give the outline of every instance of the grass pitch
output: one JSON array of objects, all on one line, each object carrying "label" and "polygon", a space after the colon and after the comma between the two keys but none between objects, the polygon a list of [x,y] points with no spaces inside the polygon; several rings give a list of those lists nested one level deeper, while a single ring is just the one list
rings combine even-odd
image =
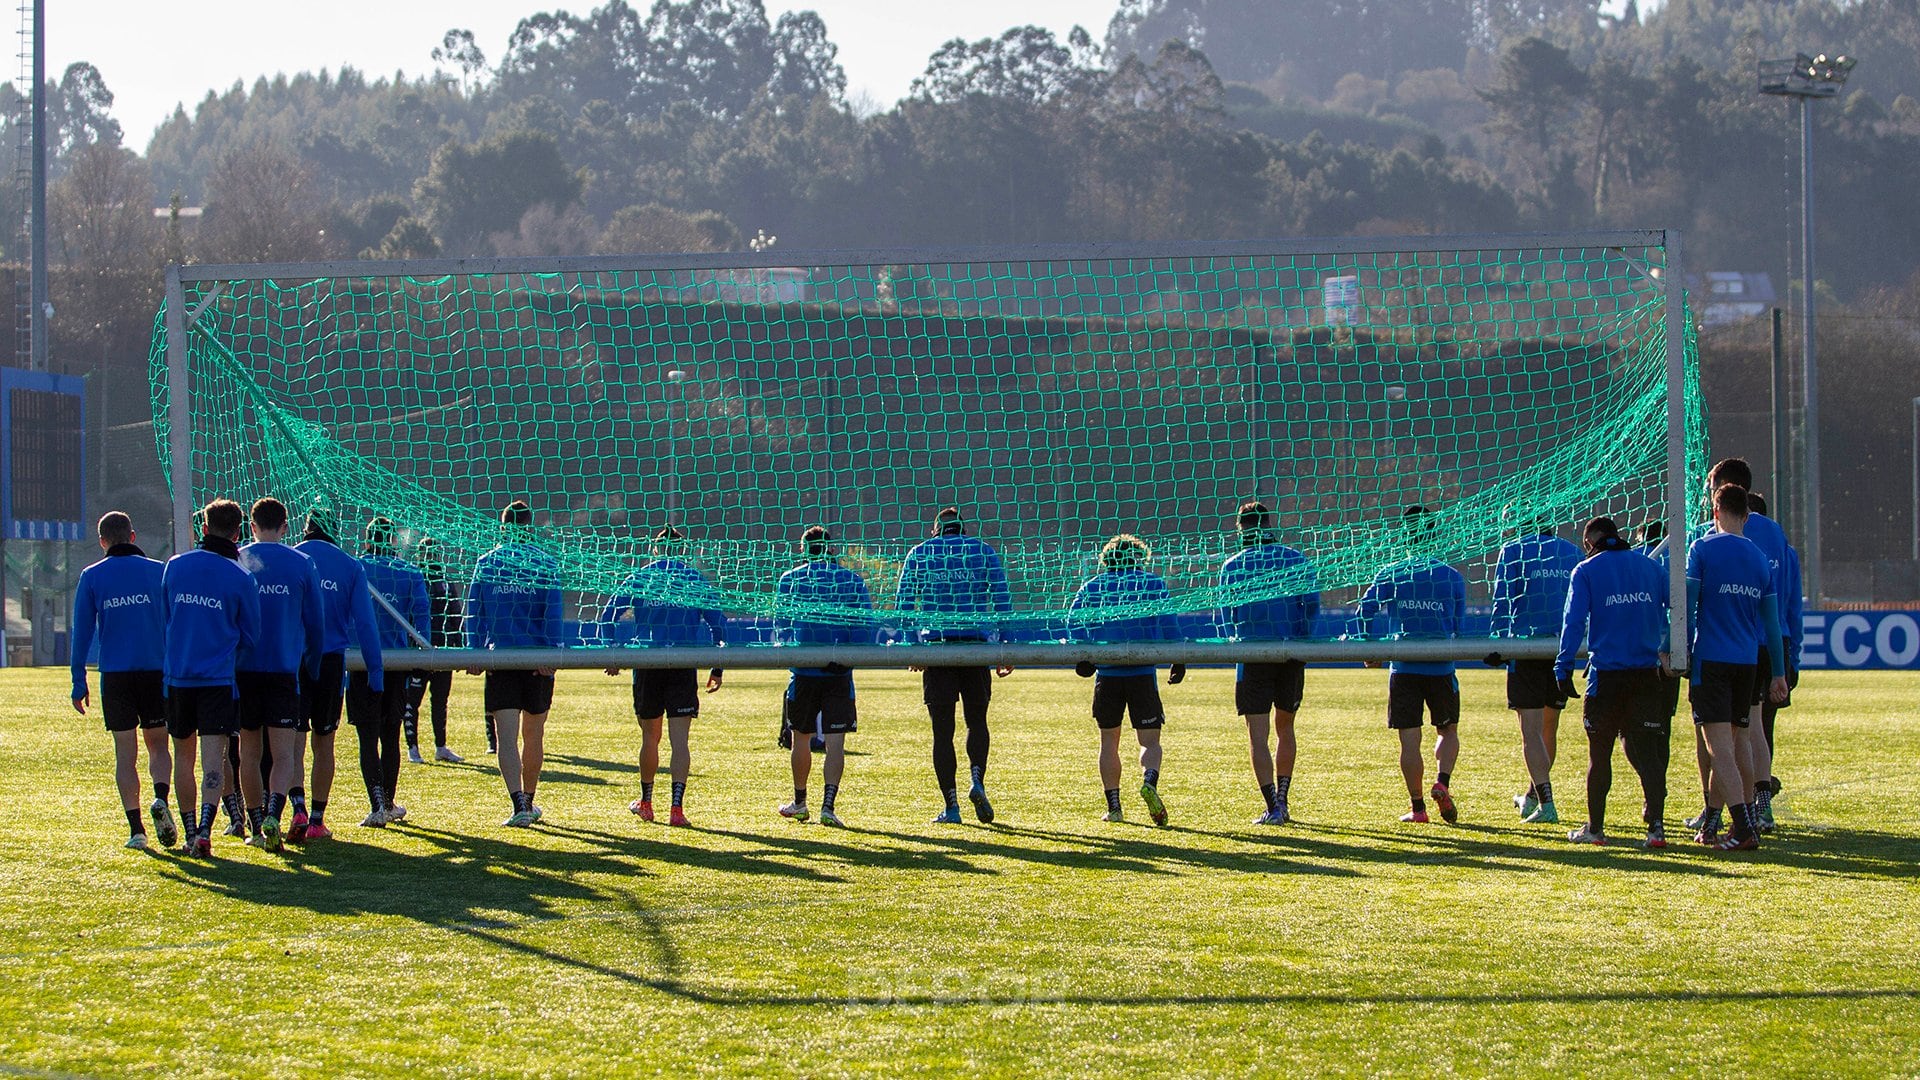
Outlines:
[{"label": "grass pitch", "polygon": [[[1146,825],[1128,760],[1126,825],[1102,825],[1087,683],[1067,673],[1020,672],[996,685],[990,784],[1000,823],[940,827],[916,676],[860,673],[861,724],[840,802],[848,831],[782,821],[772,809],[791,793],[784,754],[772,747],[782,673],[735,671],[696,724],[689,831],[642,824],[625,810],[638,785],[626,679],[566,673],[549,730],[543,825],[524,832],[499,827],[509,808],[480,733],[479,679],[457,677],[453,744],[472,764],[402,766],[409,823],[378,832],[353,825],[365,812],[351,733],[343,731],[331,842],[273,857],[217,837],[213,861],[127,851],[101,722],[70,713],[63,671],[0,672],[0,1017],[0,1073],[207,1076],[1047,1073],[1052,1074],[1497,1073],[1920,1074],[1920,827],[1920,734],[1914,674],[1809,674],[1782,724],[1780,834],[1756,854],[1722,857],[1681,842],[1663,854],[1637,848],[1637,784],[1620,756],[1609,815],[1616,846],[1575,849],[1563,837],[1583,816],[1584,736],[1569,716],[1555,778],[1565,825],[1523,826],[1508,799],[1524,783],[1516,727],[1493,671],[1466,673],[1458,827],[1399,825],[1404,797],[1384,719],[1384,673],[1310,671],[1291,826],[1262,830],[1227,671],[1201,671],[1166,693],[1165,830]],[[1668,826],[1695,810],[1697,781],[1685,721],[1676,725]]]}]

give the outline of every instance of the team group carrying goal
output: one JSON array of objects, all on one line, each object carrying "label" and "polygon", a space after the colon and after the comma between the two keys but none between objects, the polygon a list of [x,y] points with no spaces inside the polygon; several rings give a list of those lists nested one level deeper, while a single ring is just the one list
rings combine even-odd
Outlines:
[{"label": "team group carrying goal", "polygon": [[[1253,645],[1221,641],[1220,608],[1313,590],[1329,605],[1311,635],[1329,655],[1377,656],[1390,644],[1332,640],[1348,630],[1339,610],[1384,567],[1416,556],[1458,566],[1483,604],[1494,554],[1517,533],[1600,515],[1679,529],[1705,470],[1705,422],[1690,323],[1680,302],[1678,236],[1660,232],[1224,243],[1126,249],[1113,247],[186,267],[172,269],[149,353],[154,424],[176,511],[175,550],[191,545],[191,506],[275,495],[298,516],[318,508],[346,529],[387,518],[401,558],[431,541],[432,563],[457,582],[501,539],[500,507],[524,499],[557,569],[569,648],[544,666],[600,666],[589,646],[646,646],[608,636],[594,621],[649,555],[649,537],[670,525],[686,537],[678,554],[711,581],[659,576],[654,602],[724,610],[737,625],[728,666],[789,667],[773,633],[777,579],[798,560],[801,529],[822,524],[875,598],[876,613],[821,603],[783,617],[879,626],[867,662],[917,663],[877,650],[956,620],[1066,664],[1100,650],[1070,639],[1067,606],[1109,536],[1131,532],[1148,542],[1167,592],[1102,610],[1115,621],[1164,614],[1195,654],[1230,659]],[[957,506],[1005,562],[1008,610],[952,617],[891,611],[905,554],[940,507]],[[1279,539],[1307,555],[1313,579],[1285,570],[1220,589],[1219,567],[1238,547],[1231,514],[1250,498],[1273,507]],[[1410,504],[1428,508],[1431,526],[1410,532],[1399,521]]]}]

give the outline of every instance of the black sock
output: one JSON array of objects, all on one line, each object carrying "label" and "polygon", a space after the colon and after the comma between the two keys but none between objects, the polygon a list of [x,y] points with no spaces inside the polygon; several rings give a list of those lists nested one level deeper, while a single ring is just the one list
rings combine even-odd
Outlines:
[{"label": "black sock", "polygon": [[1732,805],[1728,808],[1733,821],[1732,835],[1737,838],[1744,838],[1753,834],[1753,827],[1752,808],[1751,804],[1744,803]]},{"label": "black sock", "polygon": [[945,806],[947,810],[956,812],[958,811],[957,788],[949,788],[944,791]]},{"label": "black sock", "polygon": [[831,813],[834,807],[839,785],[832,783],[827,783],[824,788],[822,808],[823,812]]},{"label": "black sock", "polygon": [[974,787],[984,787],[984,765],[973,765],[970,769],[971,782]]},{"label": "black sock", "polygon": [[529,811],[532,804],[532,797],[524,791],[510,792],[513,809],[516,814]]},{"label": "black sock", "polygon": [[190,795],[187,790],[181,790],[179,802],[181,828],[190,835],[197,830],[198,815],[196,810],[189,801]]},{"label": "black sock", "polygon": [[1540,803],[1545,804],[1549,804],[1553,802],[1552,788],[1550,782],[1537,785],[1537,798]]},{"label": "black sock", "polygon": [[287,796],[279,793],[271,793],[268,798],[266,809],[267,816],[277,819],[283,817],[287,801]]},{"label": "black sock", "polygon": [[1291,775],[1281,775],[1276,777],[1276,792],[1280,802],[1285,803],[1288,799],[1290,791]]},{"label": "black sock", "polygon": [[136,809],[129,809],[125,812],[131,835],[145,836],[145,829],[141,812]]},{"label": "black sock", "polygon": [[163,781],[156,781],[152,785],[155,799],[163,803],[168,801],[170,790],[170,784]]},{"label": "black sock", "polygon": [[322,824],[327,806],[327,802],[316,800],[312,805],[310,820],[310,826],[317,826]]},{"label": "black sock", "polygon": [[1269,811],[1277,809],[1279,798],[1276,784],[1269,783],[1260,785],[1261,793]]},{"label": "black sock", "polygon": [[1769,784],[1763,783],[1757,787],[1755,807],[1763,812],[1769,809],[1773,797],[1773,793]]},{"label": "black sock", "polygon": [[671,787],[671,798],[673,807],[678,808],[682,806],[686,787],[686,783],[682,781],[673,781]]},{"label": "black sock", "polygon": [[1530,783],[1525,792],[1525,798],[1534,800],[1535,802],[1541,801],[1539,797],[1539,790],[1537,785]]},{"label": "black sock", "polygon": [[243,807],[241,796],[237,793],[231,793],[221,797],[221,804],[232,824],[238,825],[242,821]]},{"label": "black sock", "polygon": [[202,805],[199,815],[196,833],[205,836],[209,836],[218,816],[218,808],[216,804],[208,803]]},{"label": "black sock", "polygon": [[1117,815],[1121,812],[1120,793],[1118,787],[1104,789],[1109,812]]},{"label": "black sock", "polygon": [[261,830],[261,824],[265,816],[264,807],[249,807],[245,810],[250,831],[254,834],[259,834]]},{"label": "black sock", "polygon": [[642,801],[651,802],[653,793],[654,783],[650,781],[643,781],[641,785],[642,789]]},{"label": "black sock", "polygon": [[807,803],[807,789],[804,787],[796,787],[794,790],[794,804],[798,806],[805,806]]},{"label": "black sock", "polygon": [[1447,771],[1440,771],[1436,777],[1436,782],[1443,787],[1450,787],[1451,772]]},{"label": "black sock", "polygon": [[1426,809],[1426,805],[1424,800],[1419,798],[1410,799],[1412,810],[1417,813],[1424,813]]},{"label": "black sock", "polygon": [[1143,781],[1146,786],[1151,787],[1157,787],[1157,783],[1160,774],[1160,770],[1156,768],[1149,768],[1144,770]]}]

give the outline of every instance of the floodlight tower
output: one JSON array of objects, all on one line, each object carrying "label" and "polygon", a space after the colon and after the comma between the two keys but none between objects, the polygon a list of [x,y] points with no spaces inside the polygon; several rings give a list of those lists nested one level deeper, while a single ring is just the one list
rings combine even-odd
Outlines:
[{"label": "floodlight tower", "polygon": [[1803,488],[1805,593],[1817,604],[1822,594],[1822,565],[1817,368],[1815,332],[1812,130],[1810,107],[1812,100],[1837,96],[1857,61],[1853,56],[1821,54],[1811,57],[1801,53],[1790,59],[1761,60],[1758,65],[1759,93],[1798,99],[1801,132],[1803,289],[1802,299],[1803,381],[1802,439],[1804,450]]}]

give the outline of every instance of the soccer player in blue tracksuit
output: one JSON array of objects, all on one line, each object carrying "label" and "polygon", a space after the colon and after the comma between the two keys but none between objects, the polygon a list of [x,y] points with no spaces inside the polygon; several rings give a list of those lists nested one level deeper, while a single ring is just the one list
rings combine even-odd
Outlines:
[{"label": "soccer player in blue tracksuit", "polygon": [[[1775,702],[1769,694],[1759,708],[1765,747],[1755,747],[1764,757],[1756,756],[1757,781],[1756,804],[1759,816],[1759,830],[1764,833],[1775,831],[1771,799],[1781,790],[1778,777],[1773,774],[1775,728],[1778,710],[1791,706],[1791,695],[1798,683],[1798,642],[1802,632],[1803,600],[1803,583],[1799,555],[1781,531],[1781,572],[1776,583],[1782,615],[1782,634],[1789,691],[1787,699]],[[1752,535],[1758,522],[1769,521],[1767,500],[1759,493],[1750,491],[1747,534]]]},{"label": "soccer player in blue tracksuit", "polygon": [[[669,525],[655,533],[651,560],[633,573],[601,611],[598,623],[600,639],[611,646],[628,639],[650,649],[725,645],[726,621],[717,590],[698,569],[676,556],[684,535]],[[643,737],[640,758],[641,795],[628,808],[645,822],[655,821],[652,796],[659,764],[659,749],[664,722],[669,734],[671,794],[669,826],[688,827],[683,804],[690,771],[689,728],[699,713],[698,675],[694,668],[636,669],[633,675],[633,708]],[[722,686],[723,670],[711,668],[704,685],[710,694]],[[608,675],[619,675],[621,668],[608,667]],[[623,633],[623,619],[632,629]]]},{"label": "soccer player in blue tracksuit", "polygon": [[[1165,581],[1150,571],[1152,552],[1148,544],[1132,534],[1120,534],[1107,541],[1098,555],[1100,572],[1081,585],[1068,606],[1068,624],[1074,640],[1120,643],[1176,640],[1179,634],[1172,615],[1162,612],[1130,613],[1128,609],[1161,606],[1170,595]],[[1163,760],[1160,734],[1164,726],[1164,710],[1156,683],[1156,665],[1097,665],[1083,660],[1075,669],[1081,677],[1096,676],[1091,711],[1100,733],[1099,770],[1106,800],[1105,822],[1124,821],[1120,800],[1122,769],[1119,750],[1121,720],[1130,719],[1139,746],[1143,779],[1140,794],[1157,826],[1166,824],[1168,813],[1157,786]],[[1168,685],[1179,684],[1185,677],[1185,664],[1172,664],[1169,670]],[[1102,614],[1106,608],[1121,608],[1117,614]]]},{"label": "soccer player in blue tracksuit", "polygon": [[[1453,662],[1394,661],[1390,664],[1388,726],[1399,734],[1401,768],[1412,807],[1400,820],[1423,823],[1430,820],[1422,797],[1423,765],[1420,734],[1425,711],[1436,731],[1436,780],[1429,792],[1445,821],[1457,821],[1457,812],[1449,787],[1459,748],[1460,693]],[[1417,556],[1381,570],[1358,603],[1357,631],[1367,633],[1378,618],[1388,618],[1391,636],[1408,639],[1448,639],[1460,636],[1465,614],[1465,580],[1457,570],[1426,557]],[[1416,547],[1431,535],[1430,515],[1423,506],[1410,506],[1402,516],[1409,543]]]},{"label": "soccer player in blue tracksuit", "polygon": [[1588,736],[1587,821],[1568,835],[1576,843],[1605,844],[1605,802],[1611,787],[1613,743],[1624,740],[1627,758],[1642,782],[1647,848],[1666,847],[1663,818],[1670,747],[1672,710],[1663,680],[1667,646],[1669,585],[1667,574],[1655,561],[1630,546],[1610,517],[1590,519],[1582,533],[1588,558],[1578,565],[1571,576],[1553,674],[1560,693],[1575,697],[1572,672],[1583,640],[1590,641],[1587,689],[1582,718]]},{"label": "soccer player in blue tracksuit", "polygon": [[203,514],[203,537],[197,549],[174,556],[166,565],[162,586],[166,623],[165,675],[169,732],[176,740],[198,738],[202,770],[202,804],[190,843],[193,855],[211,855],[211,830],[227,779],[228,741],[240,728],[235,674],[238,653],[257,639],[260,623],[257,584],[238,561],[243,512],[237,503],[222,498],[207,505]]},{"label": "soccer player in blue tracksuit", "polygon": [[[871,644],[874,637],[870,591],[857,573],[839,564],[833,555],[831,533],[823,526],[811,526],[801,535],[805,561],[783,574],[776,585],[775,630],[784,643],[799,645]],[[819,821],[827,826],[842,826],[835,805],[844,769],[844,737],[858,728],[852,671],[837,663],[815,668],[793,668],[783,705],[783,737],[789,742],[794,800],[778,808],[780,815],[800,821],[808,820],[807,790],[813,752],[808,729],[817,723],[825,741],[824,792]],[[840,610],[824,614],[820,608],[835,608]]]},{"label": "soccer player in blue tracksuit", "polygon": [[[896,600],[898,611],[925,616],[911,630],[916,644],[999,641],[999,631],[992,618],[1011,612],[1010,586],[1000,556],[989,544],[968,534],[957,506],[937,512],[931,537],[914,547],[904,560]],[[983,784],[991,744],[987,720],[993,677],[1010,675],[1011,667],[923,667],[923,701],[932,723],[934,771],[945,804],[935,823],[960,823],[954,748],[956,702],[960,705],[967,731],[966,750],[970,766],[970,800],[981,823],[991,823],[995,816]]]},{"label": "soccer player in blue tracksuit", "polygon": [[[1763,652],[1754,659],[1762,669],[1753,689],[1754,697],[1748,711],[1748,724],[1733,733],[1743,760],[1751,762],[1754,777],[1769,781],[1748,794],[1756,806],[1760,831],[1772,831],[1771,744],[1764,735],[1766,692],[1772,674],[1783,674]],[[1789,546],[1778,524],[1763,515],[1753,514],[1750,507],[1742,535],[1759,547],[1769,562],[1770,580],[1782,618],[1780,629],[1783,638],[1793,638],[1798,632],[1797,626],[1790,630],[1785,621]],[[1706,806],[1700,816],[1687,824],[1717,833],[1722,811],[1709,782],[1709,754],[1703,732],[1697,729],[1696,751]],[[1738,457],[1722,459],[1709,470],[1707,485],[1708,505],[1721,487],[1731,484],[1751,492],[1753,481],[1750,464]],[[1689,539],[1698,539],[1715,527],[1712,519],[1692,530]]]},{"label": "soccer player in blue tracksuit", "polygon": [[[561,648],[563,607],[560,565],[552,555],[531,542],[534,516],[527,503],[516,500],[501,511],[504,542],[477,560],[468,593],[467,634],[469,647],[478,649]],[[528,828],[543,816],[534,801],[544,757],[544,728],[554,696],[555,670],[496,670],[485,672],[484,707],[492,717],[498,743],[498,764],[514,810],[504,825]]]},{"label": "soccer player in blue tracksuit", "polygon": [[[333,836],[324,818],[336,770],[335,739],[341,719],[346,676],[345,649],[356,640],[365,663],[367,685],[372,692],[384,690],[385,680],[378,623],[369,591],[366,572],[360,561],[338,546],[331,534],[330,521],[322,511],[310,512],[298,550],[313,560],[319,576],[324,604],[322,650],[318,678],[303,686],[304,715],[300,731],[312,737],[312,811],[309,817],[304,791],[296,786],[289,792],[294,815],[286,836],[296,842],[323,839]],[[306,746],[296,742],[296,751],[303,754]]]},{"label": "soccer player in blue tracksuit", "polygon": [[[1709,821],[1695,837],[1724,851],[1747,850],[1757,846],[1753,761],[1734,731],[1749,724],[1754,681],[1765,679],[1775,701],[1785,698],[1787,686],[1777,604],[1766,554],[1742,534],[1748,518],[1745,489],[1729,483],[1714,493],[1715,530],[1689,545],[1686,573],[1693,643],[1692,701],[1694,721],[1708,747],[1711,762],[1710,785],[1734,819],[1729,835],[1717,841]],[[1765,650],[1769,666],[1763,669],[1752,661]]]},{"label": "soccer player in blue tracksuit", "polygon": [[150,811],[161,846],[171,848],[178,835],[168,802],[171,781],[177,779],[181,790],[183,820],[191,815],[187,792],[192,782],[192,758],[185,759],[177,776],[166,732],[163,667],[165,618],[162,601],[163,564],[143,555],[128,515],[117,510],[101,516],[96,531],[106,557],[81,573],[74,594],[71,633],[72,703],[82,715],[91,701],[85,666],[97,632],[100,648],[101,714],[115,744],[116,780],[130,831],[128,848],[147,848],[147,837],[141,814],[136,742],[145,741],[154,796]]},{"label": "soccer player in blue tracksuit", "polygon": [[[444,668],[416,674],[408,683],[406,711],[403,715],[403,731],[407,740],[409,759],[416,764],[425,762],[419,752],[419,715],[423,704],[429,707],[435,747],[433,760],[454,764],[463,763],[465,759],[449,747],[447,727],[453,672]],[[429,603],[430,643],[434,649],[459,647],[464,642],[461,629],[462,605],[457,587],[449,578],[436,541],[430,537],[422,537],[416,545],[417,564],[425,577]]]},{"label": "soccer player in blue tracksuit", "polygon": [[419,569],[395,555],[393,522],[384,517],[374,517],[364,529],[365,548],[361,556],[370,594],[385,599],[392,612],[379,604],[375,616],[384,663],[400,664],[377,692],[371,688],[366,672],[355,672],[348,680],[345,711],[358,739],[361,771],[371,811],[361,824],[365,827],[381,827],[404,819],[408,811],[395,801],[400,762],[400,733],[411,684],[425,673],[406,670],[405,655],[421,647],[430,630],[430,609],[425,578]]},{"label": "soccer player in blue tracksuit", "polygon": [[[1559,632],[1571,574],[1582,559],[1579,548],[1555,535],[1551,525],[1541,520],[1529,534],[1503,547],[1495,564],[1492,592],[1492,633],[1495,638],[1521,639],[1553,637]],[[1557,756],[1558,720],[1567,700],[1558,693],[1552,660],[1516,659],[1505,661],[1508,705],[1518,716],[1530,786],[1513,800],[1524,821],[1552,823],[1560,821],[1552,796],[1550,775]]]},{"label": "soccer player in blue tracksuit", "polygon": [[[282,822],[290,789],[299,782],[298,725],[303,716],[302,680],[318,679],[323,642],[324,601],[318,572],[312,559],[284,543],[289,527],[288,509],[277,499],[261,498],[249,509],[253,542],[240,550],[239,562],[255,578],[261,617],[260,634],[238,655],[236,676],[240,711],[240,783],[253,836],[249,840],[270,851],[282,847]],[[263,794],[261,778],[263,739],[271,756],[271,774]]]},{"label": "soccer player in blue tracksuit", "polygon": [[[1219,620],[1226,635],[1242,641],[1300,640],[1311,636],[1320,608],[1315,572],[1302,553],[1277,541],[1270,509],[1262,502],[1250,501],[1238,508],[1236,524],[1242,550],[1224,562],[1217,582],[1223,601]],[[1267,808],[1253,823],[1280,826],[1290,820],[1288,801],[1296,756],[1295,719],[1304,694],[1304,661],[1240,665],[1236,668],[1235,707],[1247,725],[1254,774]],[[1273,748],[1269,753],[1269,722],[1273,733]],[[1261,598],[1240,602],[1248,593]]]}]

